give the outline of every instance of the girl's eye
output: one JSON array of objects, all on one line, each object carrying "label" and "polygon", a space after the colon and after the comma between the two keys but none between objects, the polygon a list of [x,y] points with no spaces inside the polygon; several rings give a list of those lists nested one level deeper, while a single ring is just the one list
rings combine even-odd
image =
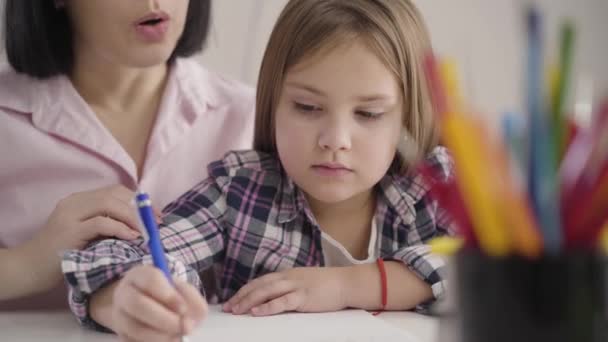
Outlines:
[{"label": "girl's eye", "polygon": [[295,109],[301,112],[307,113],[320,111],[322,109],[313,105],[304,104],[302,103],[294,102],[294,105]]},{"label": "girl's eye", "polygon": [[356,111],[356,114],[361,117],[365,119],[375,120],[380,118],[384,113],[380,112],[359,111],[358,111]]}]

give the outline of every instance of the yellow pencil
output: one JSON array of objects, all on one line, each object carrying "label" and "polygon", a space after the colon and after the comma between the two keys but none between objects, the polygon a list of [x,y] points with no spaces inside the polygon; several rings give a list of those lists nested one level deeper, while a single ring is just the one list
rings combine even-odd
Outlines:
[{"label": "yellow pencil", "polygon": [[608,255],[608,224],[607,222],[602,230],[602,232],[600,238],[600,246],[603,252]]},{"label": "yellow pencil", "polygon": [[443,236],[439,237],[433,239],[429,241],[429,245],[432,253],[441,255],[448,256],[452,255],[459,251],[464,245],[464,239],[456,237]]},{"label": "yellow pencil", "polygon": [[496,176],[487,171],[494,163],[484,149],[485,143],[480,137],[480,126],[472,118],[461,115],[462,107],[461,93],[458,88],[458,77],[454,63],[447,61],[441,64],[441,77],[444,83],[446,94],[447,110],[442,122],[442,132],[446,143],[454,158],[457,177],[457,185],[463,196],[465,206],[471,218],[473,227],[481,248],[491,256],[504,256],[510,252],[510,240],[499,210],[497,197],[496,184],[492,178]]},{"label": "yellow pencil", "polygon": [[439,69],[441,82],[444,84],[447,112],[457,112],[461,113],[464,112],[464,102],[463,95],[460,90],[459,83],[459,77],[456,65],[457,65],[456,61],[445,57],[440,63]]},{"label": "yellow pencil", "polygon": [[463,196],[465,204],[471,218],[473,227],[481,248],[491,256],[503,256],[509,253],[510,242],[497,206],[497,194],[491,176],[487,171],[489,165],[488,160],[484,160],[481,147],[484,142],[479,138],[479,132],[471,119],[459,114],[451,113],[443,118],[443,133],[447,144],[454,158],[457,177],[457,184]]}]

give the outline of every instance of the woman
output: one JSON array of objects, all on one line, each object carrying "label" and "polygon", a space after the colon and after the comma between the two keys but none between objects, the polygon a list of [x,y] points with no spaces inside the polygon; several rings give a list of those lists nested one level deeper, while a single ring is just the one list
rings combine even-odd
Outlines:
[{"label": "woman", "polygon": [[196,183],[207,164],[229,150],[250,147],[253,127],[253,92],[248,88],[213,74],[187,58],[201,50],[207,33],[210,13],[210,0],[65,0],[7,0],[5,12],[5,47],[10,67],[0,71],[0,209],[3,224],[0,228],[0,309],[51,308],[66,306],[59,262],[62,250],[84,247],[90,241],[107,236],[132,239],[138,236],[137,219],[130,202],[137,187],[150,193],[156,206],[160,208]]}]

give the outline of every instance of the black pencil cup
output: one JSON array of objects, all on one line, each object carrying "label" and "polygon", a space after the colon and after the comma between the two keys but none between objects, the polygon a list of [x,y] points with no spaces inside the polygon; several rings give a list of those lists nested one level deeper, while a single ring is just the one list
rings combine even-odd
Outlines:
[{"label": "black pencil cup", "polygon": [[582,253],[551,257],[547,256],[535,261],[518,257],[496,258],[490,257],[477,252],[463,251],[455,257],[457,306],[459,313],[458,322],[461,342],[608,342],[607,296],[606,291],[607,277],[605,257],[590,253]]}]

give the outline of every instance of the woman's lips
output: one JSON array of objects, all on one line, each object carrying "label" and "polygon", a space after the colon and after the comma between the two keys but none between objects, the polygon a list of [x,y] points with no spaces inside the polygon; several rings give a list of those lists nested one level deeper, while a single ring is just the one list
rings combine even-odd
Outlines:
[{"label": "woman's lips", "polygon": [[153,43],[161,42],[164,38],[168,30],[170,18],[166,13],[162,12],[154,12],[142,17],[135,22],[135,30],[138,37],[142,40],[146,42]]}]

